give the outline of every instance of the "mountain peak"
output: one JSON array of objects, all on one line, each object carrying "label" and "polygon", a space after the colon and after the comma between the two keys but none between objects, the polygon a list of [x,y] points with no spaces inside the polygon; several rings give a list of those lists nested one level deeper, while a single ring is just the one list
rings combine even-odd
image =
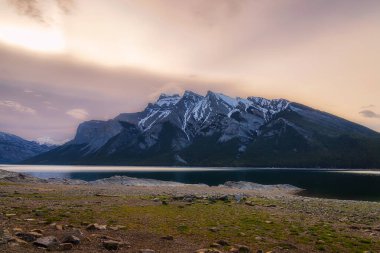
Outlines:
[{"label": "mountain peak", "polygon": [[161,107],[164,106],[168,106],[175,105],[180,99],[182,97],[178,94],[174,94],[170,95],[168,94],[162,93],[159,97],[155,104]]},{"label": "mountain peak", "polygon": [[183,97],[203,97],[203,96],[189,90],[185,90],[184,95],[183,93]]}]

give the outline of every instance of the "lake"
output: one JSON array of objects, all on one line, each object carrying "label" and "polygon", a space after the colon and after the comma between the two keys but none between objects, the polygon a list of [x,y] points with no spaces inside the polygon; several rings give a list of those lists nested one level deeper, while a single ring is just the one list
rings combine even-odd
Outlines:
[{"label": "lake", "polygon": [[122,175],[140,178],[150,178],[154,179],[174,181],[193,184],[198,183],[203,183],[212,186],[222,184],[227,181],[248,181],[263,184],[290,184],[305,189],[301,195],[318,197],[344,199],[359,200],[380,201],[380,170],[352,170],[310,169],[293,169],[289,168],[285,169],[261,168],[203,168],[157,167],[101,166],[37,166],[1,165],[0,169],[22,172],[40,178],[50,178],[54,177],[58,178],[79,179],[89,181],[110,177],[116,175]]}]

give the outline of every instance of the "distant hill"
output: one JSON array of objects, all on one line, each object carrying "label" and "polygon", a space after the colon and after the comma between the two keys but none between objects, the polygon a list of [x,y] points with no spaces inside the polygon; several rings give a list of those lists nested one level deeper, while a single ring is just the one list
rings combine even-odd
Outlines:
[{"label": "distant hill", "polygon": [[57,146],[41,145],[36,142],[32,141],[28,141],[18,136],[2,132],[0,132],[0,163],[16,163],[48,151],[56,147]]},{"label": "distant hill", "polygon": [[372,130],[334,115],[283,99],[267,99],[258,97],[234,98],[210,91],[204,96],[187,90],[182,96],[162,94],[155,103],[150,103],[142,112],[121,114],[115,118],[107,121],[90,120],[79,125],[74,139],[62,146],[27,160],[26,163],[39,164],[98,164],[121,165],[150,165],[215,166],[294,167],[334,167],[357,168],[380,168],[380,134]]}]

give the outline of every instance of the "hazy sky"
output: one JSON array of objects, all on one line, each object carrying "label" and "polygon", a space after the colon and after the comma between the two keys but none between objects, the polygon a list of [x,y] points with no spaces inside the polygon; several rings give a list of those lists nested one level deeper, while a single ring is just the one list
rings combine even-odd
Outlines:
[{"label": "hazy sky", "polygon": [[243,0],[137,0],[0,0],[0,130],[16,134],[28,139],[48,138],[59,141],[72,138],[79,123],[88,119],[110,119],[122,112],[142,111],[147,102],[154,100],[161,92],[180,93],[187,89],[203,94],[208,90],[226,93],[232,96],[261,96],[269,98],[284,98],[302,103],[340,116],[380,131],[380,0]]}]

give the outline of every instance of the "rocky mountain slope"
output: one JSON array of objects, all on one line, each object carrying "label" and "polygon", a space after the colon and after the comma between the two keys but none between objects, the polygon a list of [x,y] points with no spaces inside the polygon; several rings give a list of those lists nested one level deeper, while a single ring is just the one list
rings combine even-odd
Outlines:
[{"label": "rocky mountain slope", "polygon": [[0,132],[0,163],[16,163],[32,157],[37,155],[49,151],[56,146],[41,145],[36,142],[26,140],[14,135],[2,132]]},{"label": "rocky mountain slope", "polygon": [[210,91],[204,96],[187,90],[182,96],[162,94],[155,103],[148,104],[144,111],[135,113],[123,113],[108,121],[88,121],[81,124],[78,128],[75,138],[64,145],[26,161],[28,163],[55,164],[100,164],[157,165],[211,166],[322,167],[380,167],[380,134],[365,127],[327,113],[296,103],[281,99],[271,100],[259,97],[235,98]]}]

